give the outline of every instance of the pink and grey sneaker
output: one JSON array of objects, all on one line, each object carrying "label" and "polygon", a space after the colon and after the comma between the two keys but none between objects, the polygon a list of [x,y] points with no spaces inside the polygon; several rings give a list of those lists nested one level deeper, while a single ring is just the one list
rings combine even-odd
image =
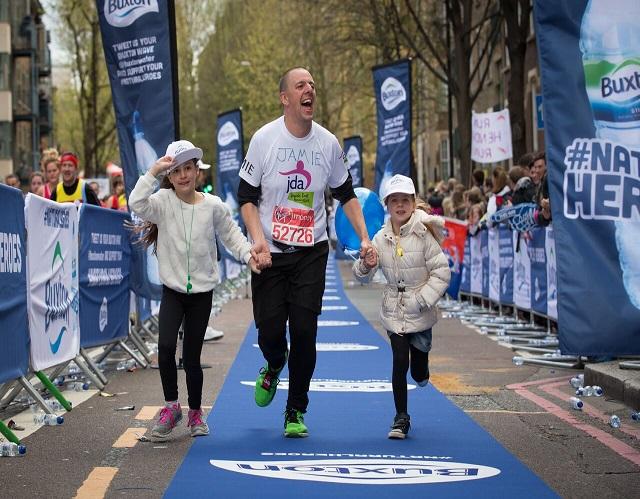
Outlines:
[{"label": "pink and grey sneaker", "polygon": [[207,424],[203,419],[203,412],[201,408],[196,410],[190,409],[188,412],[188,425],[192,437],[203,436],[209,435],[209,428]]},{"label": "pink and grey sneaker", "polygon": [[182,419],[182,412],[180,404],[176,402],[165,406],[161,410],[157,421],[152,429],[151,435],[154,440],[158,441],[162,441],[166,440],[179,421]]}]

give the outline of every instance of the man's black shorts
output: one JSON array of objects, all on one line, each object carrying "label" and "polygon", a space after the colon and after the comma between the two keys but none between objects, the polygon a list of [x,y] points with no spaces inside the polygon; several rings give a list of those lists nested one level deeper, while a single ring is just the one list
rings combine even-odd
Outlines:
[{"label": "man's black shorts", "polygon": [[317,314],[321,314],[322,302],[325,286],[325,277],[329,248],[327,241],[322,241],[312,247],[304,248],[292,253],[272,253],[272,266],[261,271],[261,274],[252,273],[251,283],[254,318],[258,329],[261,321],[270,318],[282,305],[290,303],[310,309]]}]

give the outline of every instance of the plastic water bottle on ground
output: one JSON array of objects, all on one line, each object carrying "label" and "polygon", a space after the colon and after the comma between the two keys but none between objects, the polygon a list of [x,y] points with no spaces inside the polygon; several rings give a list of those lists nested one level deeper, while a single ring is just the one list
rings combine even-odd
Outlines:
[{"label": "plastic water bottle on ground", "polygon": [[582,410],[584,404],[583,403],[579,398],[575,397],[571,397],[569,400],[571,407],[576,410]]},{"label": "plastic water bottle on ground", "polygon": [[58,400],[54,399],[48,399],[50,400],[46,400],[46,403],[49,408],[53,411],[59,411],[63,410],[63,407]]},{"label": "plastic water bottle on ground", "polygon": [[517,366],[521,366],[524,364],[524,360],[523,357],[519,356],[514,356],[512,360],[513,364]]},{"label": "plastic water bottle on ground", "polygon": [[632,420],[637,422],[640,421],[640,412],[632,412],[631,417]]},{"label": "plastic water bottle on ground", "polygon": [[573,377],[572,377],[570,381],[570,385],[575,389],[578,389],[582,387],[582,385],[583,381],[577,376]]},{"label": "plastic water bottle on ground", "polygon": [[600,386],[594,385],[590,388],[592,388],[593,394],[594,396],[599,397],[603,396],[604,391],[603,390]]},{"label": "plastic water bottle on ground", "polygon": [[72,383],[69,385],[69,389],[78,392],[84,391],[89,389],[89,383],[80,381],[79,381]]},{"label": "plastic water bottle on ground", "polygon": [[53,414],[47,414],[43,413],[41,414],[37,414],[34,418],[34,422],[37,424],[41,424],[45,426],[51,426],[60,425],[64,423],[64,417]]},{"label": "plastic water bottle on ground", "polygon": [[[637,81],[639,73],[637,69],[640,56],[640,38],[637,28],[640,23],[640,3],[636,0],[590,0],[581,22],[580,41],[587,94],[591,105],[597,138],[640,150],[640,108],[637,104],[640,93],[638,85],[627,83]],[[640,309],[640,246],[636,243],[640,238],[640,221],[629,219],[616,219],[615,224],[615,240],[618,251],[624,286],[630,301],[635,307]]]},{"label": "plastic water bottle on ground", "polygon": [[26,446],[12,442],[2,442],[0,445],[0,457],[16,457],[23,456],[26,452]]},{"label": "plastic water bottle on ground", "polygon": [[620,428],[621,424],[620,418],[616,415],[612,415],[609,420],[609,425],[613,428]]}]

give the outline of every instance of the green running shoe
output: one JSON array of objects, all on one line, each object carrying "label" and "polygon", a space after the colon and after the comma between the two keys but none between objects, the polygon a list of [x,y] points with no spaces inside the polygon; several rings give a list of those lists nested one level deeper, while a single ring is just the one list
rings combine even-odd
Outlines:
[{"label": "green running shoe", "polygon": [[255,391],[255,402],[260,407],[264,407],[270,404],[275,395],[279,381],[279,374],[283,369],[288,357],[288,351],[285,357],[285,362],[282,367],[276,370],[272,370],[267,363],[264,367],[260,369],[259,374],[256,380]]},{"label": "green running shoe", "polygon": [[308,436],[308,430],[304,423],[304,415],[302,412],[295,409],[287,408],[285,411],[284,436],[288,438],[303,438]]}]

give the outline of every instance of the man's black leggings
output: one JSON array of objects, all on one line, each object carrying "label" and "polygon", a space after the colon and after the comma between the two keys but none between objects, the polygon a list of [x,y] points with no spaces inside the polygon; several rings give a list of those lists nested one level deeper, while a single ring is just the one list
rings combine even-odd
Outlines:
[{"label": "man's black leggings", "polygon": [[160,373],[165,400],[170,401],[178,400],[177,369],[175,360],[178,332],[184,318],[184,331],[182,355],[188,394],[188,404],[190,409],[200,409],[202,396],[203,376],[200,360],[204,337],[212,306],[212,291],[200,293],[187,294],[178,292],[163,285],[163,291],[159,314],[159,333],[158,354]]},{"label": "man's black leggings", "polygon": [[390,338],[393,358],[392,379],[392,383],[395,407],[397,413],[407,413],[407,372],[411,367],[411,375],[414,380],[418,382],[424,381],[428,376],[428,353],[420,350],[410,344],[408,335],[389,334]]},{"label": "man's black leggings", "polygon": [[278,308],[274,315],[262,321],[260,325],[258,339],[260,348],[270,367],[278,368],[284,365],[287,346],[286,325],[287,317],[289,321],[289,332],[291,347],[288,360],[289,380],[287,407],[292,408],[305,412],[309,402],[308,395],[310,383],[316,364],[317,315],[315,311],[295,304],[285,303]]}]

